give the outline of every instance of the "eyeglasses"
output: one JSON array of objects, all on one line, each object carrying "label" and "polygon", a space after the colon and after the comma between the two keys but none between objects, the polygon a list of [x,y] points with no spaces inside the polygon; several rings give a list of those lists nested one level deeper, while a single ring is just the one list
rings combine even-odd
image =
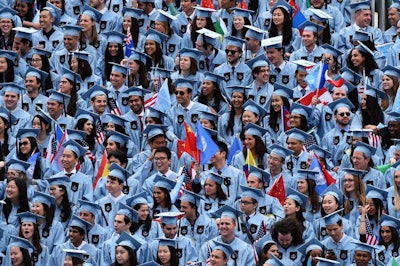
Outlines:
[{"label": "eyeglasses", "polygon": [[25,146],[29,144],[29,142],[27,141],[23,141],[25,142],[20,142],[19,145],[21,146]]},{"label": "eyeglasses", "polygon": [[342,117],[346,116],[349,117],[350,116],[350,112],[341,112],[343,113],[338,113],[338,115]]},{"label": "eyeglasses", "polygon": [[225,49],[225,53],[228,54],[230,54],[235,55],[238,51],[235,50]]},{"label": "eyeglasses", "polygon": [[253,202],[249,201],[244,201],[240,200],[240,204],[247,205],[253,204]]},{"label": "eyeglasses", "polygon": [[281,159],[269,156],[268,159],[269,160],[274,161],[272,162],[277,162],[281,161]]},{"label": "eyeglasses", "polygon": [[154,160],[157,161],[165,160],[168,158],[166,157],[155,157]]},{"label": "eyeglasses", "polygon": [[175,91],[175,95],[180,95],[181,96],[185,95],[185,92],[183,91]]}]

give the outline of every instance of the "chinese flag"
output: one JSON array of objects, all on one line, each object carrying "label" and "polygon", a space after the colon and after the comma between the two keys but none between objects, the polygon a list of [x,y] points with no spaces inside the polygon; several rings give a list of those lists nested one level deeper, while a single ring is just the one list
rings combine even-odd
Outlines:
[{"label": "chinese flag", "polygon": [[284,202],[286,198],[286,195],[284,183],[282,175],[280,175],[278,179],[276,179],[271,189],[268,194],[273,197],[276,197],[279,201],[283,207]]},{"label": "chinese flag", "polygon": [[186,138],[185,147],[184,151],[188,153],[191,156],[198,162],[200,162],[200,153],[198,149],[197,148],[196,143],[197,139],[195,134],[190,127],[185,121],[184,124],[186,132]]},{"label": "chinese flag", "polygon": [[179,160],[181,156],[185,150],[186,142],[182,140],[178,139],[177,144],[177,154]]},{"label": "chinese flag", "polygon": [[214,7],[212,0],[202,0],[201,3],[201,5],[199,6],[206,8],[215,9],[215,5]]}]

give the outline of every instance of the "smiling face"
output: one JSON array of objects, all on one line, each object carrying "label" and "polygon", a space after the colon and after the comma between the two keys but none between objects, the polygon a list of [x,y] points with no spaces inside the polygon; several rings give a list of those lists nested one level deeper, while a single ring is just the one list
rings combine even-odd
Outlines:
[{"label": "smiling face", "polygon": [[333,196],[328,194],[323,197],[322,206],[323,209],[326,214],[330,214],[337,210],[338,210],[339,206],[337,199]]},{"label": "smiling face", "polygon": [[168,247],[169,246],[163,246],[159,245],[157,253],[158,257],[160,260],[162,264],[166,264],[166,263],[170,262],[171,258],[171,253]]}]

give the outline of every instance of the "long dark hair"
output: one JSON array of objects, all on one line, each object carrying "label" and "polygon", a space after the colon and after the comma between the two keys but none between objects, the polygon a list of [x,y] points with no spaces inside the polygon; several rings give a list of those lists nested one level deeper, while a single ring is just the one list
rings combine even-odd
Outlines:
[{"label": "long dark hair", "polygon": [[319,196],[315,189],[316,188],[316,184],[315,180],[306,178],[308,179],[306,179],[308,190],[308,198],[310,199],[312,210],[311,208],[311,213],[316,213],[320,210],[321,204],[320,206]]},{"label": "long dark hair", "polygon": [[[218,83],[213,81],[210,81],[213,83],[214,87],[213,97],[214,99],[214,105],[212,106],[214,110],[218,113],[220,109],[221,105],[221,101],[225,100],[224,99],[222,95],[220,87]],[[200,94],[198,98],[198,102],[203,104],[207,106],[209,106],[209,104],[206,96],[201,93]]]},{"label": "long dark hair", "polygon": [[[137,258],[136,251],[129,247],[124,245],[118,245],[114,248],[116,249],[118,246],[122,247],[128,251],[129,257],[129,265],[135,265],[135,266],[139,264]],[[122,264],[120,264],[116,261],[112,264],[110,265],[115,266],[122,266]]]},{"label": "long dark hair", "polygon": [[362,115],[362,124],[364,128],[367,125],[377,125],[380,123],[384,123],[384,115],[382,110],[377,99],[376,98],[369,95],[366,95],[366,109],[362,109],[361,111]]},{"label": "long dark hair", "polygon": [[[139,40],[139,21],[134,17],[130,17],[131,19],[131,24],[129,25],[133,43],[135,49],[137,47]],[[122,33],[128,35],[128,33],[124,28]]]},{"label": "long dark hair", "polygon": [[[227,134],[233,134],[234,132],[233,130],[235,122],[235,111],[233,107],[232,107],[229,113],[229,117],[227,126],[226,131]],[[243,94],[244,99],[243,102],[244,104],[247,100],[247,98],[246,94]],[[242,116],[241,114],[240,120],[242,120],[243,110],[243,106],[242,109]]]},{"label": "long dark hair", "polygon": [[[177,254],[176,248],[171,246],[167,246],[171,254],[170,265],[173,266],[178,266],[179,264],[179,260]],[[162,264],[160,259],[157,253],[157,257],[156,262],[160,264],[160,265]]]},{"label": "long dark hair", "polygon": [[[190,36],[193,46],[194,47],[195,47],[195,43],[197,40],[199,33],[196,31],[199,30],[199,29],[196,24],[197,16],[195,16],[191,25],[191,31]],[[215,27],[213,23],[211,18],[209,17],[207,17],[206,20],[207,23],[205,27],[203,27],[212,31],[215,31]],[[204,38],[203,39],[204,41]]]},{"label": "long dark hair", "polygon": [[67,78],[65,79],[70,83],[72,87],[71,91],[69,105],[68,103],[67,110],[67,114],[73,117],[75,116],[77,109],[77,103],[78,99],[77,92],[77,83]]},{"label": "long dark hair", "polygon": [[7,156],[9,153],[9,144],[8,146],[9,135],[7,131],[9,127],[9,123],[7,119],[3,117],[0,117],[0,118],[3,122],[5,124],[4,133],[4,141],[2,145],[1,146],[1,151],[3,156]]},{"label": "long dark hair", "polygon": [[128,83],[129,87],[133,86],[137,86],[140,85],[144,88],[148,88],[150,84],[150,82],[148,78],[148,70],[146,64],[139,60],[134,60],[139,66],[138,72],[139,84],[135,84],[135,74],[129,74],[128,79]]},{"label": "long dark hair", "polygon": [[[227,196],[223,190],[221,184],[218,183],[218,182],[212,181],[215,182],[217,189],[216,193],[216,197],[220,200],[226,200],[227,198]],[[204,186],[205,186],[204,184],[203,188],[204,190]],[[208,196],[205,197],[208,198]]]},{"label": "long dark hair", "polygon": [[31,256],[28,250],[24,248],[19,247],[21,252],[23,256],[23,265],[28,266],[32,266],[33,264]]},{"label": "long dark hair", "polygon": [[42,204],[44,210],[46,223],[43,229],[43,231],[49,231],[54,219],[55,207],[54,205],[48,206],[47,204],[39,202]]},{"label": "long dark hair", "polygon": [[[270,115],[268,123],[270,128],[274,131],[276,130],[274,130],[277,125],[278,117],[280,117],[281,113],[281,111],[275,112],[272,107],[271,105],[270,107]],[[289,101],[286,97],[280,96],[283,102],[283,106],[281,106],[281,108],[286,107],[287,110],[290,110],[290,105]],[[281,119],[283,119],[282,117]]]},{"label": "long dark hair", "polygon": [[[94,122],[93,124],[93,129],[90,135],[87,135],[85,141],[86,141],[88,145],[90,150],[94,150],[96,141],[95,140],[96,136],[96,132]],[[88,120],[87,118],[82,118],[77,121],[76,129],[81,130],[83,131],[84,125]]]},{"label": "long dark hair", "polygon": [[[32,137],[27,137],[28,141],[30,142],[31,148],[31,149],[27,155],[22,154],[20,151],[20,147],[17,147],[17,158],[23,161],[27,162],[28,160],[31,156],[33,152],[33,151],[38,152],[39,152],[39,150],[36,138]],[[36,179],[41,179],[41,172],[40,159],[39,159],[35,162],[35,166],[33,174],[33,178]]]},{"label": "long dark hair", "polygon": [[13,82],[15,78],[14,64],[13,61],[7,58],[3,58],[6,60],[7,65],[7,69],[5,73],[1,73],[0,76],[0,83]]},{"label": "long dark hair", "polygon": [[[233,20],[232,22],[232,29],[231,36],[235,36],[236,37],[238,33],[239,33],[242,39],[244,39],[248,29],[247,27],[243,27],[243,28],[240,33],[238,30],[237,31],[233,25]],[[244,25],[251,25],[251,23],[248,17],[243,17],[244,19]]]},{"label": "long dark hair", "polygon": [[[392,240],[393,248],[394,251],[398,251],[400,247],[399,233],[398,232],[395,227],[389,226],[389,228],[391,232],[392,236]],[[379,237],[379,245],[382,245],[386,246],[387,245],[383,242],[383,238],[381,237]]]},{"label": "long dark hair", "polygon": [[[134,222],[132,222],[132,224],[130,228],[131,233],[134,234],[143,224],[143,230],[146,231],[150,231],[152,224],[152,219],[149,213],[145,220],[144,221],[140,220],[139,221],[138,223]],[[148,204],[137,204],[132,208],[137,211],[138,211],[142,205],[146,205]]]},{"label": "long dark hair", "polygon": [[41,57],[42,66],[40,70],[41,70],[49,74],[44,82],[42,82],[42,90],[46,92],[49,90],[53,89],[53,85],[50,74],[50,65],[49,58],[44,55],[36,54]]},{"label": "long dark hair", "polygon": [[[61,222],[65,222],[69,220],[72,214],[72,211],[71,206],[69,201],[68,192],[66,188],[66,186],[59,184],[58,187],[64,191],[64,192],[60,208],[61,210],[61,215],[60,213],[61,218]],[[53,206],[55,207],[54,204]]]},{"label": "long dark hair", "polygon": [[[375,69],[377,69],[379,68],[373,56],[369,53],[365,53],[364,51],[358,50],[364,59],[365,59],[364,64],[365,72],[367,76]],[[358,68],[353,65],[351,58],[351,54],[355,48],[352,48],[350,52],[348,57],[347,58],[347,66],[356,73],[360,73],[359,72]]]},{"label": "long dark hair", "polygon": [[93,73],[92,67],[90,65],[88,61],[80,58],[76,58],[78,62],[78,69],[77,73],[81,76],[82,80],[84,80],[88,77],[90,77]]},{"label": "long dark hair", "polygon": [[[27,193],[27,185],[25,181],[21,179],[14,179],[8,182],[9,183],[13,181],[14,181],[18,189],[19,196],[19,207],[17,213],[26,212],[30,211],[30,210]],[[8,223],[8,219],[12,209],[12,204],[11,200],[7,197],[5,199],[6,204],[3,205],[3,213],[5,217],[6,222]]]},{"label": "long dark hair", "polygon": [[[260,137],[256,135],[252,135],[252,136],[255,140],[255,151],[258,158],[259,163],[258,167],[262,169],[264,169],[263,160],[264,156],[267,152],[267,148],[265,144]],[[244,158],[247,158],[247,147],[246,149],[244,146],[243,151]]]},{"label": "long dark hair", "polygon": [[[154,41],[156,48],[155,54],[154,55],[150,55],[152,58],[152,63],[154,67],[165,68],[165,64],[163,56],[163,53],[161,48],[161,44],[157,42]],[[147,65],[147,68],[150,69],[152,65]]]},{"label": "long dark hair", "polygon": [[109,62],[120,64],[120,63],[124,58],[124,54],[122,44],[118,43],[118,51],[116,56],[111,56],[110,52],[108,51],[110,43],[107,43],[107,46],[105,52],[104,59],[105,65],[104,72],[106,76],[107,81],[109,81],[111,72],[112,72],[112,64],[109,64]]},{"label": "long dark hair", "polygon": [[[166,188],[161,187],[157,187],[165,194],[165,204],[168,210],[171,210],[172,206],[172,203],[171,198],[169,192]],[[154,196],[153,198],[154,202],[153,207],[153,209],[155,209],[160,205],[154,200]]]},{"label": "long dark hair", "polygon": [[[39,255],[40,254],[43,250],[41,243],[41,241],[38,226],[36,223],[33,223],[34,230],[32,238],[32,244],[35,248],[35,249]],[[22,232],[22,223],[20,222],[21,225],[19,231],[19,237],[24,238]]]},{"label": "long dark hair", "polygon": [[[283,39],[282,41],[282,45],[285,46],[290,44],[292,39],[292,23],[291,16],[285,9],[281,7],[278,7],[273,10],[279,9],[283,12],[284,16],[284,22],[282,34]],[[275,37],[279,35],[278,30],[275,24],[273,23],[270,24],[269,36],[271,37]]]}]

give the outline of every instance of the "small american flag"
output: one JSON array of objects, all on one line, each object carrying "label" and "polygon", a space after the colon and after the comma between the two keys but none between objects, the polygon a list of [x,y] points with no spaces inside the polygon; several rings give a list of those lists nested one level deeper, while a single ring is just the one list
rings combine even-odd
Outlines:
[{"label": "small american flag", "polygon": [[373,147],[376,148],[378,148],[379,144],[380,143],[382,138],[380,137],[382,136],[377,135],[372,132],[369,132],[368,135],[369,144]]},{"label": "small american flag", "polygon": [[119,107],[118,108],[118,103],[114,98],[113,96],[112,98],[108,98],[108,104],[110,108],[112,114],[119,116],[123,115],[122,114],[122,113]]},{"label": "small american flag", "polygon": [[55,133],[51,140],[51,154],[54,155],[57,151],[57,147],[58,145],[57,140],[55,136]]},{"label": "small american flag", "polygon": [[365,222],[366,226],[366,244],[372,245],[373,246],[378,244],[378,240],[376,236],[374,234],[372,230],[372,228],[369,220],[367,214],[366,216]]},{"label": "small american flag", "polygon": [[100,119],[97,119],[96,124],[95,122],[96,137],[96,141],[99,145],[103,144],[104,140],[104,134],[102,126]]},{"label": "small american flag", "polygon": [[126,57],[130,57],[131,53],[131,49],[134,48],[134,45],[131,32],[130,27],[128,27],[127,32],[127,37],[125,41],[126,46],[125,47],[125,55]]},{"label": "small american flag", "polygon": [[263,220],[258,231],[255,241],[256,242],[266,235],[267,229],[264,223],[264,222]]},{"label": "small american flag", "polygon": [[361,80],[359,89],[358,90],[359,95],[363,95],[365,88],[366,90],[367,78],[365,72],[365,67],[363,70],[363,76]]},{"label": "small american flag", "polygon": [[151,98],[147,99],[144,104],[145,108],[151,107],[155,107],[153,106],[155,105],[158,94],[159,93],[154,93]]}]

